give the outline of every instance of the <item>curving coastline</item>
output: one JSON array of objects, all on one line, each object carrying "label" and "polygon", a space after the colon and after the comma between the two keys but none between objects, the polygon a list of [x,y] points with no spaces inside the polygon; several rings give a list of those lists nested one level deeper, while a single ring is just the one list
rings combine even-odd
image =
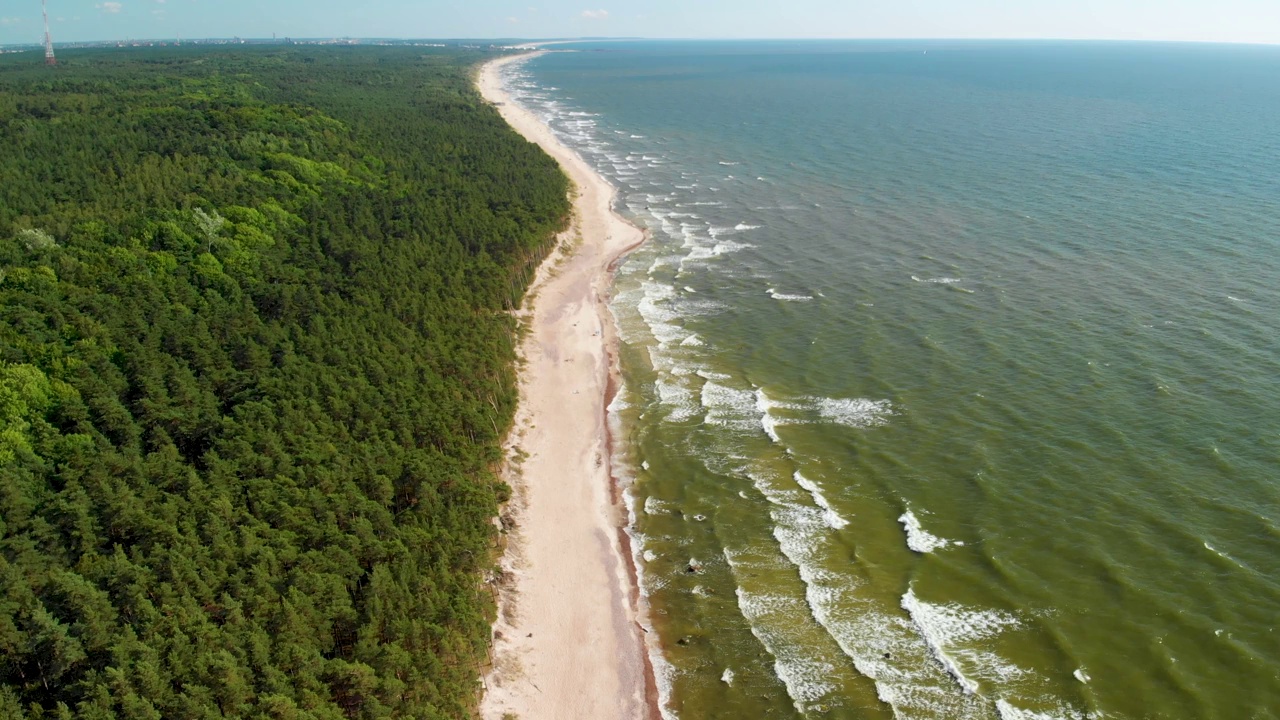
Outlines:
[{"label": "curving coastline", "polygon": [[520,404],[509,443],[511,456],[524,458],[508,467],[507,479],[514,492],[504,520],[511,529],[511,541],[501,562],[504,578],[499,595],[499,616],[494,628],[494,662],[486,676],[481,716],[497,720],[513,715],[521,720],[577,718],[657,718],[657,692],[641,623],[640,599],[626,531],[627,514],[611,474],[606,407],[617,385],[616,333],[607,303],[613,268],[621,257],[644,240],[643,232],[611,211],[614,189],[577,154],[562,144],[538,117],[511,101],[501,85],[501,68],[546,51],[497,58],[482,65],[476,82],[480,92],[515,130],[556,159],[572,181],[576,192],[572,225],[539,270],[520,316],[528,332],[521,343]]}]

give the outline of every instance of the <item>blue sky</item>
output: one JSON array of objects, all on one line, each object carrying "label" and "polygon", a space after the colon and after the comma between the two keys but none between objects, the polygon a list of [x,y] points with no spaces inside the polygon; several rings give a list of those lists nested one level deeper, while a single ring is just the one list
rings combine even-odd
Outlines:
[{"label": "blue sky", "polygon": [[[624,36],[725,38],[730,37],[1058,38],[1173,40],[1280,43],[1280,0],[623,0],[180,0],[48,0],[55,41],[185,37],[335,37],[528,37]],[[39,0],[0,0],[0,43],[35,42],[42,34]]]}]

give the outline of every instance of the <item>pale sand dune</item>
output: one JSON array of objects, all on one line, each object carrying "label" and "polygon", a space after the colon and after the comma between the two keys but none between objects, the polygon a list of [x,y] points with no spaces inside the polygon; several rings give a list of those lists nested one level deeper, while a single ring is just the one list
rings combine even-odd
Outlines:
[{"label": "pale sand dune", "polygon": [[615,500],[610,474],[605,408],[617,346],[613,323],[606,305],[613,262],[643,239],[642,232],[610,211],[613,188],[572,151],[562,145],[537,117],[509,101],[499,82],[499,67],[525,56],[504,57],[484,64],[477,82],[481,92],[519,133],[539,145],[560,163],[577,188],[574,225],[539,271],[522,316],[529,330],[521,348],[520,403],[511,443],[529,456],[508,474],[515,492],[509,510],[516,524],[503,564],[510,577],[500,595],[494,663],[485,680],[487,690],[480,709],[484,719],[501,720],[509,712],[521,720],[640,719],[655,716],[655,691],[638,617],[638,597],[624,533],[625,511]]}]

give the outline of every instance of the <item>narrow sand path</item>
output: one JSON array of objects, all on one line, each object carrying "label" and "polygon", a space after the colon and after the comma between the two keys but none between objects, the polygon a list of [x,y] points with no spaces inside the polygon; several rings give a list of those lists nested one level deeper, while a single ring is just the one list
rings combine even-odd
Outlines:
[{"label": "narrow sand path", "polygon": [[480,93],[497,107],[510,125],[557,160],[576,186],[573,226],[540,269],[522,315],[528,330],[521,348],[520,404],[510,444],[528,456],[508,474],[514,493],[508,512],[515,524],[503,563],[508,579],[501,594],[493,666],[486,678],[482,717],[499,720],[511,713],[520,720],[641,719],[653,716],[655,694],[637,614],[637,597],[624,534],[625,510],[614,502],[609,466],[609,446],[605,408],[616,344],[615,330],[606,304],[613,262],[643,239],[642,232],[610,211],[614,189],[571,150],[561,144],[536,116],[510,101],[500,82],[501,67],[530,55],[501,57],[482,66],[478,82]]}]

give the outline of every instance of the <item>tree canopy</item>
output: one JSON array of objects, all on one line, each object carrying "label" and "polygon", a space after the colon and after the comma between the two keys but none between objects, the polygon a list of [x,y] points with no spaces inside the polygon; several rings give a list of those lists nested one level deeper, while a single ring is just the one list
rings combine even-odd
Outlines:
[{"label": "tree canopy", "polygon": [[549,157],[514,133],[472,88],[469,72],[480,56],[409,48],[272,47],[60,52],[60,67],[44,68],[33,54],[0,57],[0,716],[14,719],[457,718],[471,713],[494,608],[480,577],[492,561],[493,515],[508,489],[492,473],[516,403],[511,313],[568,215],[567,180]]}]

